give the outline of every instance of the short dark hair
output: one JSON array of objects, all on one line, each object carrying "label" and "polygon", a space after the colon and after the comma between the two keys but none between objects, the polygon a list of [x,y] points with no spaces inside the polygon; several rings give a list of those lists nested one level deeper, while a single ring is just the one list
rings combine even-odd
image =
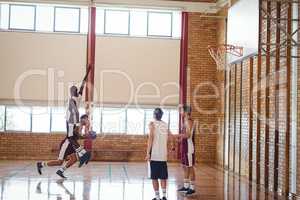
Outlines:
[{"label": "short dark hair", "polygon": [[182,107],[184,112],[190,114],[191,114],[192,110],[191,106],[184,104],[186,105],[182,105],[184,106]]},{"label": "short dark hair", "polygon": [[161,120],[163,115],[163,112],[161,108],[155,108],[153,114],[155,119],[157,120]]},{"label": "short dark hair", "polygon": [[87,119],[89,118],[87,114],[83,114],[82,116],[81,114],[80,120]]}]

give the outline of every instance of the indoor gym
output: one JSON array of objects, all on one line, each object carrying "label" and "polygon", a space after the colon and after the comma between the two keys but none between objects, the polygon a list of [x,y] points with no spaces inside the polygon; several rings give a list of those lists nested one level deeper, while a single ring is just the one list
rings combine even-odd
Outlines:
[{"label": "indoor gym", "polygon": [[[0,200],[130,200],[141,200],[162,199],[177,200],[190,199],[205,200],[300,199],[300,190],[300,113],[298,108],[300,104],[299,25],[299,0],[87,0],[20,0],[0,1],[0,159]],[[153,189],[154,171],[164,177],[160,166],[152,164],[167,161],[168,169],[167,188]],[[190,174],[186,177],[183,169],[194,170],[195,176]],[[168,159],[154,160],[154,151],[159,157],[165,155]],[[66,143],[72,154],[66,155]],[[189,161],[183,168],[182,163],[185,158]],[[77,97],[82,94],[81,103]],[[182,186],[186,191],[178,191]],[[186,140],[187,152],[184,146]]]}]

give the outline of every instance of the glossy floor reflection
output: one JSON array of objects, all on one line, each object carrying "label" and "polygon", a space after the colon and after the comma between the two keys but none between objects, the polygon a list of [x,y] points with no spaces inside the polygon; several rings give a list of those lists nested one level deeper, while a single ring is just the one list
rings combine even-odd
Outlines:
[{"label": "glossy floor reflection", "polygon": [[[68,179],[63,181],[55,175],[56,168],[47,168],[42,176],[38,175],[35,168],[35,162],[15,161],[0,161],[0,200],[151,200],[153,197],[151,182],[147,177],[147,167],[145,163],[113,163],[93,162],[81,169],[74,167],[67,171]],[[197,180],[196,184],[197,194],[189,198],[179,195],[176,191],[181,184],[182,176],[180,165],[176,164],[169,164],[168,200],[186,200],[190,199],[205,200],[225,200],[284,199],[283,197],[275,197],[271,194],[266,193],[262,191],[258,192],[256,188],[248,186],[247,182],[215,168],[203,165],[197,166]]]}]

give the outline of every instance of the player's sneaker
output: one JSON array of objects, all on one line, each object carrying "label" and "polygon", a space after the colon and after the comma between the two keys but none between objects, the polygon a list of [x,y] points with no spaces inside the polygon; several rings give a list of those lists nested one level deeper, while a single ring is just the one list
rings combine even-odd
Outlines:
[{"label": "player's sneaker", "polygon": [[[86,166],[88,164],[91,158],[85,162]],[[88,152],[91,154],[91,152],[89,150]]]},{"label": "player's sneaker", "polygon": [[188,190],[185,194],[187,195],[191,195],[195,193],[195,190],[189,189]]},{"label": "player's sneaker", "polygon": [[160,200],[168,200],[166,199],[168,198],[164,197]]},{"label": "player's sneaker", "polygon": [[37,170],[40,175],[42,175],[42,169],[43,167],[41,162],[37,162],[37,166],[36,164],[37,168]]},{"label": "player's sneaker", "polygon": [[183,188],[181,188],[176,191],[184,193],[188,192],[189,188],[181,187]]},{"label": "player's sneaker", "polygon": [[62,178],[66,179],[68,177],[64,176],[64,175],[63,171],[59,170],[57,170],[56,174]]},{"label": "player's sneaker", "polygon": [[91,158],[91,152],[87,152],[80,157],[79,158],[79,168],[82,167],[83,164],[87,164]]}]

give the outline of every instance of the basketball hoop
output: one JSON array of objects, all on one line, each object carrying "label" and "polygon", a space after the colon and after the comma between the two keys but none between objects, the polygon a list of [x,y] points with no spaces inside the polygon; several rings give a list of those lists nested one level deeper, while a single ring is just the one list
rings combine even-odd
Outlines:
[{"label": "basketball hoop", "polygon": [[236,46],[232,45],[224,44],[220,44],[222,45],[212,46],[208,46],[208,50],[210,54],[215,61],[217,65],[218,69],[223,69],[227,68],[226,54],[228,53],[233,55],[239,57],[243,56],[243,47]]}]

